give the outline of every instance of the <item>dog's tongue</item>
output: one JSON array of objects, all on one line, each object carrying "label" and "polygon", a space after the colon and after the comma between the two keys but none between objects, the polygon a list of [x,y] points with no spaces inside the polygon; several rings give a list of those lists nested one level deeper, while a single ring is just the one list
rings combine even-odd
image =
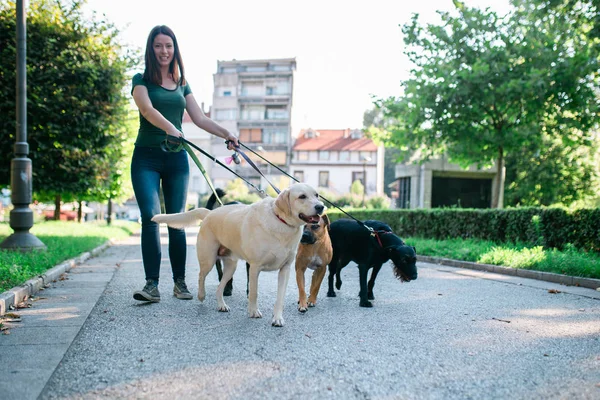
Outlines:
[{"label": "dog's tongue", "polygon": [[317,223],[320,221],[320,215],[308,216],[304,214],[300,214],[300,218],[308,224]]},{"label": "dog's tongue", "polygon": [[314,216],[310,216],[309,219],[308,223],[318,223],[320,220],[320,216],[318,215]]}]

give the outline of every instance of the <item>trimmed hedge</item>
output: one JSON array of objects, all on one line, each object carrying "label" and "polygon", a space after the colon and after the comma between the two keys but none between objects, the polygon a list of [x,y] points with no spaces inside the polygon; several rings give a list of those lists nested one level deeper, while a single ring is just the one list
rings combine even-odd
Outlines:
[{"label": "trimmed hedge", "polygon": [[[498,243],[518,243],[533,246],[540,246],[562,250],[569,244],[581,250],[587,251],[600,252],[600,209],[579,209],[571,212],[560,208],[541,208],[527,207],[511,209],[426,209],[408,210],[404,209],[384,210],[371,210],[363,209],[346,211],[355,218],[362,221],[370,219],[379,220],[388,223],[397,235],[403,237],[418,237],[442,240],[455,238],[488,240]],[[330,208],[328,212],[331,221],[348,217],[338,210]]]}]

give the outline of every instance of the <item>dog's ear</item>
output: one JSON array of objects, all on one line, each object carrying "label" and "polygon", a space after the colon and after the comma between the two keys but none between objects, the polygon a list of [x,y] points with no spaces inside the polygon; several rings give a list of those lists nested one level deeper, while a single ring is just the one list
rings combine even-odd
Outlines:
[{"label": "dog's ear", "polygon": [[325,226],[328,232],[330,229],[330,221],[327,215],[326,216],[325,214],[320,217],[324,220],[323,221]]},{"label": "dog's ear", "polygon": [[281,210],[287,215],[291,215],[291,209],[290,190],[286,189],[278,195],[275,201],[275,206]]}]

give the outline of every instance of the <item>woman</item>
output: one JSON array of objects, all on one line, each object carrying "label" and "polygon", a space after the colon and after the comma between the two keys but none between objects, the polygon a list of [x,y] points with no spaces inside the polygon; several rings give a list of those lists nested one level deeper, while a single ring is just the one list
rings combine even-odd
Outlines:
[{"label": "woman", "polygon": [[[134,293],[133,298],[140,301],[155,302],[161,301],[158,286],[161,257],[159,225],[151,220],[154,215],[161,212],[159,196],[161,183],[166,213],[176,213],[184,211],[186,202],[189,173],[188,156],[185,150],[171,151],[164,151],[161,145],[169,135],[180,137],[184,110],[186,110],[194,123],[199,127],[214,135],[227,140],[229,149],[239,144],[237,138],[228,131],[207,117],[197,103],[184,75],[184,68],[176,37],[171,29],[164,25],[154,27],[148,37],[145,55],[145,70],[143,74],[136,74],[132,81],[132,96],[139,110],[140,125],[131,164],[131,175],[134,192],[140,209],[142,222],[141,237],[141,248],[146,280],[144,288]],[[168,228],[169,244],[169,255],[174,283],[173,294],[180,299],[192,299],[185,282],[186,244],[185,230]]]}]

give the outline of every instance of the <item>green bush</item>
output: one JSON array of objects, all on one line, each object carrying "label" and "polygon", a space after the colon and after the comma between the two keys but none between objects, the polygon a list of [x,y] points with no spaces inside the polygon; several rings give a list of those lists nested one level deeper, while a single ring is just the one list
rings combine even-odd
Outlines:
[{"label": "green bush", "polygon": [[[461,209],[371,210],[363,209],[351,211],[352,216],[360,220],[374,219],[383,221],[390,225],[396,234],[402,237],[418,237],[438,240],[459,239],[478,239],[501,243],[523,244],[529,246],[541,246],[545,249],[563,249],[570,245],[577,249],[584,251],[600,252],[600,209],[582,209],[570,211],[560,208],[516,208],[499,210],[495,209]],[[346,216],[335,210],[330,210],[329,214],[332,221]]]}]

